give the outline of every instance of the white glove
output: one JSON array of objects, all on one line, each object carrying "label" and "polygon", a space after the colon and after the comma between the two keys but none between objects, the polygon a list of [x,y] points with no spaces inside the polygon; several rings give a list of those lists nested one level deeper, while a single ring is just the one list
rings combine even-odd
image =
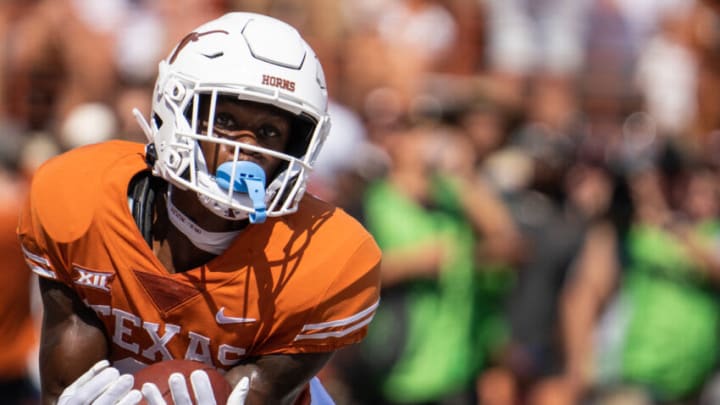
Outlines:
[{"label": "white glove", "polygon": [[246,376],[242,378],[234,388],[231,393],[227,401],[227,405],[244,405],[249,391],[249,377]]},{"label": "white glove", "polygon": [[[196,370],[191,373],[190,378],[192,387],[195,394],[195,404],[211,405],[216,404],[216,402],[211,384],[206,372],[202,370]],[[169,386],[172,398],[175,405],[192,405],[193,401],[187,386],[183,375],[179,373],[172,373],[169,378]],[[244,376],[233,390],[227,401],[227,405],[244,405],[249,389],[249,378]],[[155,383],[145,383],[142,387],[142,392],[146,399],[149,405],[168,405]]]},{"label": "white glove", "polygon": [[[169,378],[168,383],[174,405],[183,405],[202,404],[215,405],[216,403],[212,386],[206,372],[202,370],[195,370],[190,374],[190,379],[193,390],[195,394],[194,401],[186,384],[184,376],[180,373],[172,373]],[[142,393],[146,398],[149,405],[167,405],[167,403],[163,398],[156,384],[152,383],[144,383],[142,389]]]},{"label": "white glove", "polygon": [[119,371],[115,368],[106,360],[100,360],[63,391],[58,400],[58,405],[134,405],[140,402],[142,395],[138,390],[133,390],[134,377],[129,374],[120,375]]}]

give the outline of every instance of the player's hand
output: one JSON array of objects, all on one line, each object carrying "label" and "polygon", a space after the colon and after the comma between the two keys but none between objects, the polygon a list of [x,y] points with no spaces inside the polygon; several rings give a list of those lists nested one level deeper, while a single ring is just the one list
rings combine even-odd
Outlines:
[{"label": "player's hand", "polygon": [[[206,404],[211,405],[217,404],[209,378],[206,372],[202,370],[195,370],[190,375],[190,379],[194,396],[194,401],[185,381],[185,377],[180,373],[172,373],[169,378],[168,383],[173,402],[176,405]],[[166,401],[162,398],[162,395],[156,384],[151,383],[145,383],[142,387],[142,392],[146,399],[149,405],[167,405]]]},{"label": "player's hand", "polygon": [[142,398],[141,393],[137,390],[133,390],[134,377],[129,374],[120,375],[119,371],[115,368],[110,366],[110,363],[106,360],[102,360],[94,365],[63,391],[58,400],[58,405],[136,405]]}]

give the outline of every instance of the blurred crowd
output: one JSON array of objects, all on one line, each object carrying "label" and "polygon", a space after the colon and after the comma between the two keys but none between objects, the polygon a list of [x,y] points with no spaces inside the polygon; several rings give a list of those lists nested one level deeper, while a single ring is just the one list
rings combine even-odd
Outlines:
[{"label": "blurred crowd", "polygon": [[0,403],[33,404],[37,399],[36,346],[39,317],[32,279],[13,236],[17,209],[35,169],[51,156],[82,145],[112,139],[147,142],[131,111],[136,107],[147,116],[158,63],[185,34],[203,22],[231,10],[260,12],[285,20],[298,28],[319,55],[328,81],[333,128],[311,179],[310,191],[346,209],[369,229],[384,252],[382,302],[365,341],[336,355],[320,375],[338,404],[494,405],[607,404],[720,404],[720,0],[1,0],[0,11],[0,256],[3,260],[0,309]]}]

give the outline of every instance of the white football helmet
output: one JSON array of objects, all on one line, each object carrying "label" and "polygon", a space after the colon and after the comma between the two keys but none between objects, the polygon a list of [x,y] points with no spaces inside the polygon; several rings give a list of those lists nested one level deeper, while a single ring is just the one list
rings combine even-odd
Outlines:
[{"label": "white football helmet", "polygon": [[[179,42],[169,56],[159,64],[159,72],[153,94],[151,119],[149,125],[138,111],[134,112],[149,139],[147,154],[154,173],[177,187],[195,191],[203,204],[217,215],[234,220],[248,218],[253,222],[262,222],[266,216],[278,216],[295,212],[306,187],[306,181],[330,127],[327,105],[327,91],[323,70],[314,52],[293,27],[274,18],[252,13],[234,12],[202,25]],[[212,129],[216,102],[219,95],[268,104],[290,112],[297,118],[293,126],[290,143],[296,145],[283,153],[214,136]],[[240,150],[267,154],[285,161],[284,168],[279,174],[266,173],[268,185],[262,178],[260,184],[255,173],[245,173],[237,163]],[[208,170],[198,141],[228,145],[234,148],[234,161],[220,166],[229,167],[221,176]],[[199,96],[209,96],[209,117],[199,117]],[[206,134],[200,131],[203,120],[210,124]],[[255,183],[242,184],[246,177],[254,179]]]}]

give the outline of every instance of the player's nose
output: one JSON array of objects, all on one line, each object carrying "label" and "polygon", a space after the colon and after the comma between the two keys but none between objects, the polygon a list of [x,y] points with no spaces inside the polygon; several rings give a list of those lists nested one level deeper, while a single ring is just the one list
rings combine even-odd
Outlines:
[{"label": "player's nose", "polygon": [[254,153],[252,150],[242,147],[243,145],[260,146],[256,135],[251,131],[244,130],[240,131],[235,131],[226,135],[226,138],[241,144],[232,146],[225,144],[222,148],[223,155],[229,155],[228,157],[232,158],[236,148],[238,155],[251,155]]},{"label": "player's nose", "polygon": [[222,148],[223,156],[224,160],[233,160],[237,148],[237,156],[242,160],[248,160],[247,157],[256,157],[257,152],[242,146],[248,145],[257,147],[261,146],[256,135],[251,131],[247,130],[243,130],[232,133],[231,139],[238,143],[234,146],[226,145]]}]

